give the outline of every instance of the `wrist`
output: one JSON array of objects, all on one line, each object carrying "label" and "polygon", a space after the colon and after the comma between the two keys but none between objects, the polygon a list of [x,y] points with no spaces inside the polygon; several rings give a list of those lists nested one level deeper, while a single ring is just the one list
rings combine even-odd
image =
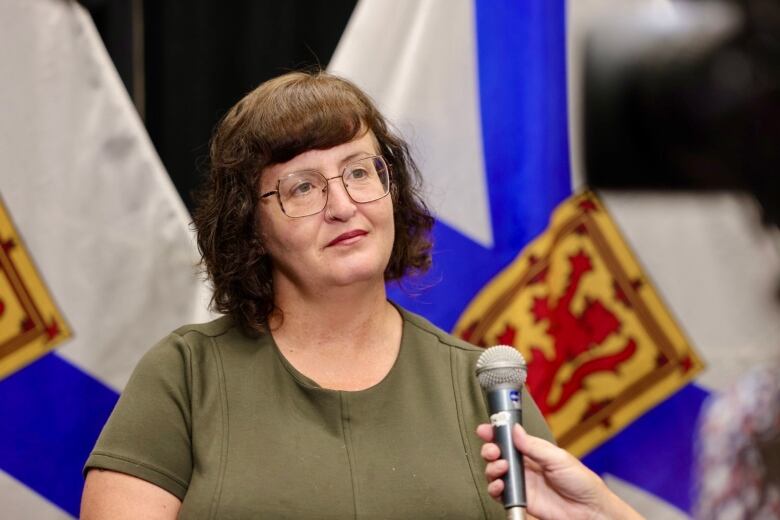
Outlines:
[{"label": "wrist", "polygon": [[594,520],[645,520],[642,516],[613,492],[604,484],[604,488],[606,492],[605,499],[601,504],[599,513],[595,516]]}]

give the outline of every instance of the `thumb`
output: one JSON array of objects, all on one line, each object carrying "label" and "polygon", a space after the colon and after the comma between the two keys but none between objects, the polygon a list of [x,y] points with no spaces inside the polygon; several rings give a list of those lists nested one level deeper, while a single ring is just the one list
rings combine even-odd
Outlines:
[{"label": "thumb", "polygon": [[528,458],[543,467],[549,467],[561,462],[568,455],[565,451],[560,449],[553,444],[543,439],[529,435],[520,424],[515,424],[512,432],[513,440],[516,448]]}]

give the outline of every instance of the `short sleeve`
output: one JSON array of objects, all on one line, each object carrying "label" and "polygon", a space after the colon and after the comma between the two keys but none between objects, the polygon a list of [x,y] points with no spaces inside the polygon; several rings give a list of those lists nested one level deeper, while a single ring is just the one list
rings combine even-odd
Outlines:
[{"label": "short sleeve", "polygon": [[141,360],[131,376],[84,467],[84,473],[93,468],[112,470],[137,477],[159,486],[183,500],[188,487],[192,471],[191,426],[191,352],[182,337],[172,334],[151,349]]}]

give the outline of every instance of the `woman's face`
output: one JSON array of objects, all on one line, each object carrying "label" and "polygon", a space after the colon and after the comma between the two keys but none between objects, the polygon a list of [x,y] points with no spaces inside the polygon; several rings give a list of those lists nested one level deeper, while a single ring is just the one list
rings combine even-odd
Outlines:
[{"label": "woman's face", "polygon": [[[384,271],[389,261],[394,241],[393,199],[389,196],[371,202],[359,204],[351,201],[339,177],[329,181],[326,208],[319,213],[301,218],[291,218],[284,214],[275,195],[260,200],[258,215],[264,245],[271,258],[274,282],[278,289],[279,283],[288,282],[304,292],[320,292],[329,288],[349,285],[356,282],[373,281],[384,284]],[[316,170],[327,178],[339,176],[346,165],[362,158],[379,153],[375,138],[370,131],[351,141],[325,150],[309,150],[284,163],[272,165],[263,170],[260,182],[261,193],[276,190],[278,180],[293,172]]]}]

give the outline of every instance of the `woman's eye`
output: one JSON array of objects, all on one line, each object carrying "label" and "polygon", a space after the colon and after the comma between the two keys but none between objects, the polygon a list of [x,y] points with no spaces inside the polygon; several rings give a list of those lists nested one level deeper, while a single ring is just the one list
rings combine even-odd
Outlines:
[{"label": "woman's eye", "polygon": [[291,191],[291,196],[302,196],[307,194],[313,191],[314,187],[312,183],[308,182],[302,182],[295,186]]},{"label": "woman's eye", "polygon": [[369,172],[365,169],[361,168],[357,168],[350,171],[349,174],[349,179],[354,180],[363,180],[369,177]]}]

